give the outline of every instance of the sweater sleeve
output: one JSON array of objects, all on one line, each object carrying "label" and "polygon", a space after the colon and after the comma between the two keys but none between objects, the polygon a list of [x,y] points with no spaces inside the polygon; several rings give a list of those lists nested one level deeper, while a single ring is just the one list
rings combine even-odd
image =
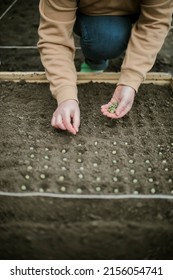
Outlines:
[{"label": "sweater sleeve", "polygon": [[39,8],[40,14],[40,23],[38,31],[39,35],[38,47],[40,52],[42,64],[44,66],[47,78],[50,83],[50,89],[52,94],[59,104],[64,101],[68,99],[73,99],[77,100],[77,88],[76,84],[77,80],[77,76],[75,67],[74,62],[75,48],[73,34],[73,28],[75,20],[76,14],[76,9],[77,9],[75,0],[40,0]]},{"label": "sweater sleeve", "polygon": [[121,69],[120,78],[118,84],[129,85],[137,91],[140,85],[146,77],[146,73],[151,69],[155,61],[157,55],[161,48],[168,33],[171,22],[172,15],[173,9],[173,0],[141,0],[141,8],[140,15],[138,21],[134,24],[129,42],[127,48],[123,63]]}]

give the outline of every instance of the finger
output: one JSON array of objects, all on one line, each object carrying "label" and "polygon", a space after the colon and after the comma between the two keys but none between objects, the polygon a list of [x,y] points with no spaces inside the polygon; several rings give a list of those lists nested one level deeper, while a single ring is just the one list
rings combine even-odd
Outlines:
[{"label": "finger", "polygon": [[77,132],[73,126],[71,122],[72,122],[73,118],[71,119],[70,115],[66,115],[63,119],[63,122],[66,129],[71,133],[75,135],[76,135],[76,131]]},{"label": "finger", "polygon": [[73,126],[77,133],[79,131],[80,121],[80,112],[78,111],[73,113],[75,114],[72,116],[73,120]]},{"label": "finger", "polygon": [[59,128],[63,130],[67,130],[66,129],[64,125],[62,120],[62,116],[60,115],[55,116],[57,117],[52,117],[55,118],[54,122],[54,126],[55,128]]},{"label": "finger", "polygon": [[128,104],[126,100],[124,99],[122,99],[117,108],[115,112],[116,116],[119,116],[124,113],[125,114],[127,112],[128,108]]}]

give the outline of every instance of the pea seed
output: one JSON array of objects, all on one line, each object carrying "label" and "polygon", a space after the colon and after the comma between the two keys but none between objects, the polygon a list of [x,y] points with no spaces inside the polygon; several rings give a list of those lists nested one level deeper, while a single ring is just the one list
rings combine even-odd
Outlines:
[{"label": "pea seed", "polygon": [[44,157],[47,161],[49,158],[46,154]]},{"label": "pea seed", "polygon": [[96,191],[99,192],[101,191],[101,188],[100,187],[96,187]]},{"label": "pea seed", "polygon": [[67,158],[63,158],[63,161],[66,162],[67,162]]},{"label": "pea seed", "polygon": [[134,168],[133,170],[132,168],[130,171],[131,174],[134,174],[135,172]]},{"label": "pea seed", "polygon": [[114,163],[114,164],[118,162],[115,160],[113,160],[112,163]]},{"label": "pea seed", "polygon": [[63,166],[62,165],[61,170],[66,171],[67,170],[65,166]]},{"label": "pea seed", "polygon": [[116,153],[115,149],[113,152],[112,150],[112,154],[116,154]]},{"label": "pea seed", "polygon": [[44,165],[44,169],[48,169],[48,165]]},{"label": "pea seed", "polygon": [[30,178],[30,176],[29,175],[25,175],[25,179],[29,180]]},{"label": "pea seed", "polygon": [[45,148],[45,151],[49,151],[49,149],[47,148]]},{"label": "pea seed", "polygon": [[114,193],[118,193],[120,191],[117,189],[118,188],[114,189]]},{"label": "pea seed", "polygon": [[82,172],[84,169],[84,167],[82,166],[79,168]]},{"label": "pea seed", "polygon": [[77,162],[80,163],[82,162],[82,159],[78,158],[80,159],[77,159]]},{"label": "pea seed", "polygon": [[33,158],[35,157],[34,154],[31,154],[30,157]]},{"label": "pea seed", "polygon": [[114,140],[113,145],[117,145],[117,142],[115,141]]},{"label": "pea seed", "polygon": [[148,180],[149,182],[153,182],[153,178],[149,178]]},{"label": "pea seed", "polygon": [[148,164],[149,162],[150,164],[150,160],[149,160],[144,161]]},{"label": "pea seed", "polygon": [[63,192],[67,191],[66,190],[66,187],[64,186],[63,186],[59,189]]},{"label": "pea seed", "polygon": [[147,170],[149,171],[147,172],[151,172],[152,170],[152,168],[150,166]]},{"label": "pea seed", "polygon": [[76,192],[78,193],[82,193],[82,189],[81,188],[77,188]]},{"label": "pea seed", "polygon": [[64,181],[64,176],[59,176],[59,181]]},{"label": "pea seed", "polygon": [[98,144],[97,140],[94,144],[96,146]]},{"label": "pea seed", "polygon": [[113,177],[113,181],[116,182],[118,181],[117,177]]},{"label": "pea seed", "polygon": [[61,151],[64,155],[66,152],[66,150],[64,149]]},{"label": "pea seed", "polygon": [[169,183],[172,183],[172,179],[170,177],[168,180]]},{"label": "pea seed", "polygon": [[45,174],[40,174],[40,178],[43,179],[47,178],[46,177]]},{"label": "pea seed", "polygon": [[137,183],[139,181],[137,179],[133,179],[133,183]]},{"label": "pea seed", "polygon": [[41,188],[40,187],[39,192],[43,192],[42,193],[45,191],[43,190],[45,189]]},{"label": "pea seed", "polygon": [[29,171],[33,169],[32,166],[28,166],[27,169]]},{"label": "pea seed", "polygon": [[78,177],[81,179],[83,179],[83,174],[79,174]]},{"label": "pea seed", "polygon": [[93,166],[96,167],[99,165],[97,163],[93,163]]},{"label": "pea seed", "polygon": [[97,177],[96,180],[98,182],[102,179],[99,177]]},{"label": "pea seed", "polygon": [[34,150],[34,148],[32,147],[30,147],[30,150]]},{"label": "pea seed", "polygon": [[134,162],[131,158],[129,161],[130,165],[131,164]]},{"label": "pea seed", "polygon": [[26,190],[26,186],[24,185],[22,185],[21,188],[22,191],[25,191]]},{"label": "pea seed", "polygon": [[149,191],[152,191],[150,192],[154,194],[156,192],[155,188],[153,188]]},{"label": "pea seed", "polygon": [[166,173],[168,170],[169,172],[168,168],[165,168]]},{"label": "pea seed", "polygon": [[136,195],[139,194],[138,190],[134,190],[134,192],[132,192]]},{"label": "pea seed", "polygon": [[117,168],[115,171],[117,173],[121,172],[119,171],[121,170]]}]

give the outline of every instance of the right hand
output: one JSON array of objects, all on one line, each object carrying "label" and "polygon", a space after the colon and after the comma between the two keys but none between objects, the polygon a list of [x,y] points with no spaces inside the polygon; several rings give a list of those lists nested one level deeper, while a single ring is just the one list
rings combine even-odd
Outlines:
[{"label": "right hand", "polygon": [[78,103],[76,100],[67,100],[60,103],[60,104],[57,108],[53,114],[52,118],[51,123],[52,126],[59,129],[66,130],[75,135],[78,132],[80,123],[80,111]]}]

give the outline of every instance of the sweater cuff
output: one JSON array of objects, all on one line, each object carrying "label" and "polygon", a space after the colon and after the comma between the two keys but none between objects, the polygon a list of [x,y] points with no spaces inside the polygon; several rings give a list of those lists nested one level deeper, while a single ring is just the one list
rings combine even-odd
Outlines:
[{"label": "sweater cuff", "polygon": [[135,89],[136,93],[138,90],[140,85],[144,80],[145,78],[140,75],[140,74],[135,71],[127,70],[122,70],[120,74],[120,77],[118,82],[117,85],[126,85],[131,87]]},{"label": "sweater cuff", "polygon": [[53,97],[57,100],[58,104],[58,105],[64,101],[71,99],[76,100],[78,103],[77,91],[77,87],[71,86],[67,86],[63,87],[57,90],[56,89],[52,90],[51,89]]}]

